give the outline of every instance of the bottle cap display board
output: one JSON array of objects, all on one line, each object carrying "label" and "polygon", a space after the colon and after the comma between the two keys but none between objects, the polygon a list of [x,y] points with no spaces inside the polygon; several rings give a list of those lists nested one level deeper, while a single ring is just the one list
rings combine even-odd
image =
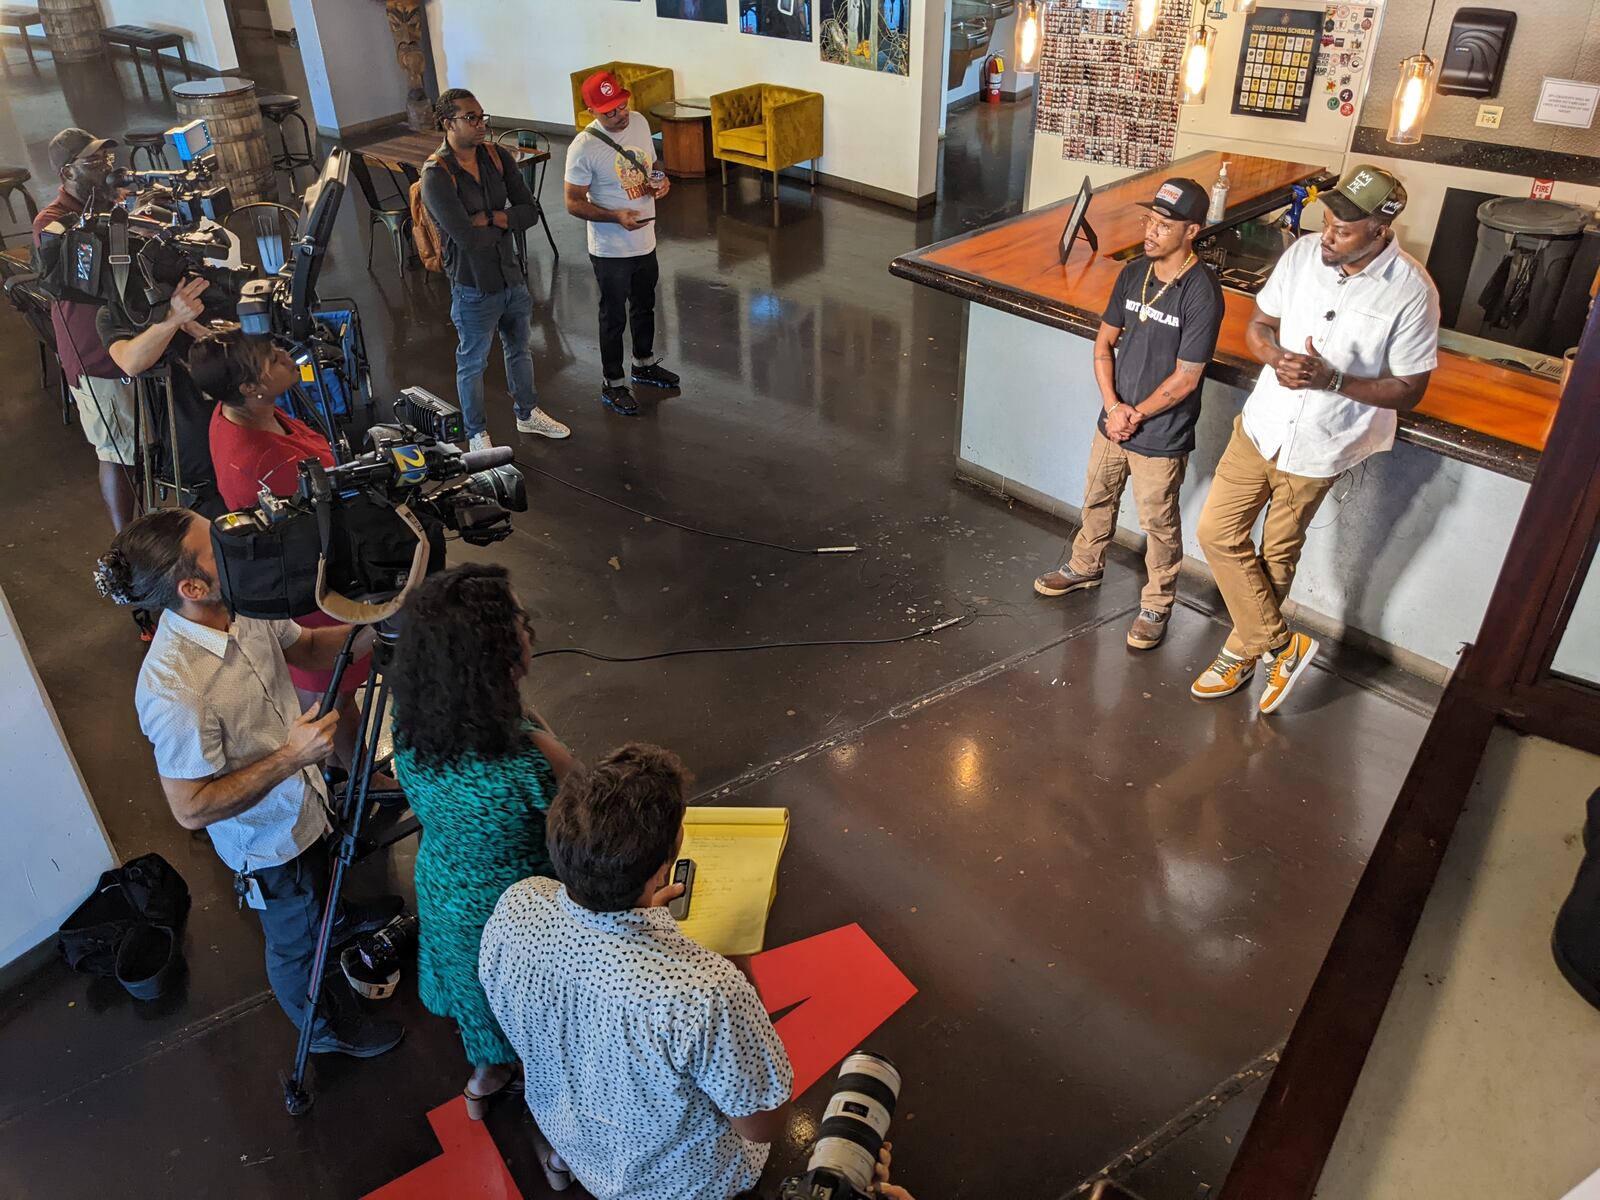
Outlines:
[{"label": "bottle cap display board", "polygon": [[1108,163],[1141,170],[1161,167],[1172,160],[1178,120],[1179,72],[1190,10],[1189,0],[1162,0],[1159,22],[1151,37],[1139,38],[1132,35],[1127,12],[1063,6],[1046,10],[1039,76],[1038,130],[1063,137],[1063,158]]}]

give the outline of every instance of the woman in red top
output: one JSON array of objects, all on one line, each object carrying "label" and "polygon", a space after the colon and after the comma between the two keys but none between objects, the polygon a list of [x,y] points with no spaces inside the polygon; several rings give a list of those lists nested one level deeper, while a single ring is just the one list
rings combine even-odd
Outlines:
[{"label": "woman in red top", "polygon": [[[318,431],[277,409],[275,399],[300,381],[299,370],[290,355],[267,335],[246,334],[234,327],[197,342],[187,359],[191,378],[204,394],[218,402],[210,421],[210,447],[219,493],[229,509],[253,507],[263,487],[279,497],[296,493],[299,480],[298,463],[316,457],[326,468],[336,465],[330,445]],[[352,661],[342,679],[336,707],[340,715],[336,736],[336,755],[341,766],[351,767],[360,720],[354,694],[368,680],[370,656]],[[332,671],[307,671],[288,668],[304,708],[319,702],[331,681]],[[319,611],[295,619],[302,626],[310,629],[339,623]],[[390,789],[398,786],[388,775],[374,773],[372,787]]]}]

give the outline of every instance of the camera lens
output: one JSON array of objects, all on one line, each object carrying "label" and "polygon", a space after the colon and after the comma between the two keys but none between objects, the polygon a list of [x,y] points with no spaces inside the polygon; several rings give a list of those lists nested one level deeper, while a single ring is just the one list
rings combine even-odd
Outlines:
[{"label": "camera lens", "polygon": [[808,1163],[808,1171],[828,1171],[850,1182],[858,1191],[865,1193],[871,1186],[878,1154],[890,1126],[901,1085],[901,1075],[891,1061],[877,1054],[859,1052],[849,1055],[841,1065],[838,1082],[823,1115],[816,1144]]}]

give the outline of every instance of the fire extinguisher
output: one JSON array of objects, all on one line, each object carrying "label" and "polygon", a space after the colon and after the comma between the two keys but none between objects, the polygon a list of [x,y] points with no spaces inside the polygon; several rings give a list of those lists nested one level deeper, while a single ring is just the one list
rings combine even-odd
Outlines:
[{"label": "fire extinguisher", "polygon": [[987,102],[991,104],[999,104],[1001,100],[1002,81],[1005,68],[1003,60],[999,55],[990,55],[986,61],[984,70]]}]

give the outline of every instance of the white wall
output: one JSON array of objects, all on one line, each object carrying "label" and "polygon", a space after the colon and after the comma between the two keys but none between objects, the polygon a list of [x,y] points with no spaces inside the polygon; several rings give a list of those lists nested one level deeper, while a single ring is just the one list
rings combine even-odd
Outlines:
[{"label": "white wall", "polygon": [[92,888],[100,872],[114,865],[113,852],[50,702],[25,647],[5,595],[0,590],[0,779],[0,822],[6,833],[0,841],[0,968],[50,937]]},{"label": "white wall", "polygon": [[[911,6],[911,77],[889,76],[821,61],[818,45],[743,34],[735,27],[737,0],[729,0],[730,18],[726,25],[658,18],[652,0],[430,0],[427,13],[441,87],[469,87],[492,114],[569,125],[573,120],[569,73],[613,59],[672,67],[679,98],[700,97],[762,81],[823,93],[825,153],[818,165],[822,172],[911,199],[934,192],[947,6],[945,0],[918,0]],[[814,0],[814,25],[820,24],[823,0]]]},{"label": "white wall", "polygon": [[292,8],[291,0],[267,0],[267,7],[272,28],[276,31],[285,32],[292,30],[295,23]]},{"label": "white wall", "polygon": [[[238,69],[238,61],[224,0],[98,0],[105,25],[130,24],[185,34],[185,53],[191,61],[226,72]],[[149,54],[141,52],[147,63]]]},{"label": "white wall", "polygon": [[[369,0],[291,0],[293,24],[296,28],[316,125],[320,130],[333,134],[404,118],[407,82],[397,62],[383,5]],[[520,56],[506,54],[506,59],[527,66]]]},{"label": "white wall", "polygon": [[[1324,629],[1347,625],[1434,664],[1436,677],[1454,666],[1460,643],[1474,640],[1527,491],[1527,484],[1399,442],[1391,452],[1374,456],[1337,486],[1317,517],[1306,546],[1291,599],[1314,614],[1300,618]],[[1081,503],[1098,399],[1093,382],[1091,340],[975,304],[970,305],[958,453],[962,459],[1051,498],[1074,512]],[[1209,381],[1205,386],[1202,416],[1182,495],[1185,552],[1197,567],[1205,562],[1193,532],[1217,463],[1245,395],[1237,388]],[[1125,498],[1119,526],[1131,537],[1140,536],[1130,494]]]}]

